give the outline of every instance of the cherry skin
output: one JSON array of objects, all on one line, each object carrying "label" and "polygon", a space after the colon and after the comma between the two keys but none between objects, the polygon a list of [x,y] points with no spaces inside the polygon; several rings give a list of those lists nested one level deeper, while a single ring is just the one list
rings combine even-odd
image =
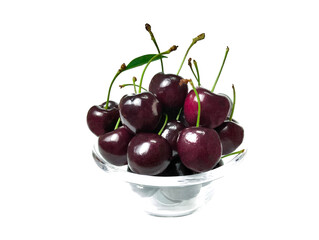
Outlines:
[{"label": "cherry skin", "polygon": [[179,135],[177,142],[177,147],[180,158],[184,165],[188,168],[196,172],[204,172],[212,169],[219,162],[222,152],[222,146],[218,135],[216,131],[212,129],[201,127],[190,127],[182,130]]},{"label": "cherry skin", "polygon": [[160,103],[157,99],[152,93],[148,92],[145,92],[137,94],[124,95],[120,101],[119,108],[120,116],[122,124],[124,125],[134,133],[141,132],[150,132],[155,129],[159,122],[162,114],[162,107]]},{"label": "cherry skin", "polygon": [[173,155],[174,157],[177,153],[177,139],[180,132],[180,131],[184,129],[185,127],[181,122],[174,120],[167,123],[161,135],[164,138],[168,141],[173,151]]},{"label": "cherry skin", "polygon": [[98,137],[98,146],[100,154],[104,157],[105,160],[114,165],[119,166],[126,165],[127,163],[127,148],[130,141],[133,137],[134,135],[124,126],[122,126],[117,129],[111,132],[106,133]]},{"label": "cherry skin", "polygon": [[99,136],[105,133],[113,130],[119,117],[119,112],[118,105],[117,103],[113,101],[109,101],[108,108],[107,110],[104,108],[106,104],[106,102],[105,102],[100,105],[96,105],[91,107],[88,112],[87,115],[87,124],[90,130],[97,136]]},{"label": "cherry skin", "polygon": [[[230,103],[228,98],[224,96],[213,93],[204,88],[198,87],[197,90],[200,99],[201,107],[201,111],[200,122],[201,126],[211,128],[215,128],[222,124],[226,119],[229,113],[230,109]],[[188,93],[188,94],[185,100],[184,107],[184,113],[186,121],[188,122],[191,127],[196,125],[198,110],[198,105],[197,98],[193,90]]]},{"label": "cherry skin", "polygon": [[183,106],[186,96],[188,92],[188,86],[185,84],[179,85],[181,78],[180,76],[172,74],[165,74],[161,72],[153,76],[149,85],[149,91],[153,93],[162,104],[163,108],[166,112],[170,112],[170,111],[178,113],[179,109]]},{"label": "cherry skin", "polygon": [[168,166],[171,160],[172,155],[172,151],[170,146],[167,140],[157,134],[151,133],[139,133],[133,137],[128,146],[127,152],[128,162],[129,168],[134,172],[139,174],[150,175],[157,175],[164,171]]},{"label": "cherry skin", "polygon": [[227,95],[223,93],[218,93],[217,95],[226,97],[228,100],[230,104],[229,111],[227,115],[227,118],[229,118],[231,114],[233,106],[233,103],[230,97]]},{"label": "cherry skin", "polygon": [[222,153],[223,155],[231,153],[237,149],[241,144],[243,142],[244,136],[244,129],[237,123],[233,121],[225,121],[224,123],[215,129],[217,132],[220,138],[222,145],[223,149]]}]

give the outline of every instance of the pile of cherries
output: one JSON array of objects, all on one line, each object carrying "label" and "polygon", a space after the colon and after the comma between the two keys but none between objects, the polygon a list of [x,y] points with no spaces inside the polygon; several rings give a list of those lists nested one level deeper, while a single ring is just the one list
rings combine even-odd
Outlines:
[{"label": "pile of cherries", "polygon": [[[228,47],[220,70],[212,90],[208,90],[200,85],[200,79],[197,62],[193,60],[196,72],[194,72],[190,57],[188,64],[198,84],[197,88],[191,79],[184,79],[179,74],[190,48],[197,42],[205,38],[205,34],[201,34],[193,40],[186,52],[177,74],[164,74],[163,59],[171,52],[177,49],[175,45],[165,52],[160,52],[150,25],[146,23],[146,29],[150,34],[152,40],[157,48],[158,54],[148,54],[135,59],[127,66],[123,63],[110,84],[107,100],[104,104],[92,106],[87,113],[87,123],[89,128],[98,138],[98,148],[100,153],[106,161],[117,166],[128,165],[128,171],[140,174],[162,176],[173,176],[186,175],[208,171],[223,164],[222,158],[242,151],[234,152],[242,143],[244,136],[244,130],[233,118],[236,96],[235,89],[233,84],[233,101],[227,95],[213,93],[229,51]],[[145,65],[140,81],[139,86],[135,84],[137,78],[133,77],[133,83],[121,85],[121,87],[130,85],[134,87],[135,93],[124,95],[118,104],[109,100],[112,86],[118,75],[127,70],[141,65]],[[146,70],[150,63],[160,59],[162,71],[154,75],[149,84],[148,90],[142,87],[142,81]],[[189,84],[193,89],[188,89]]]}]

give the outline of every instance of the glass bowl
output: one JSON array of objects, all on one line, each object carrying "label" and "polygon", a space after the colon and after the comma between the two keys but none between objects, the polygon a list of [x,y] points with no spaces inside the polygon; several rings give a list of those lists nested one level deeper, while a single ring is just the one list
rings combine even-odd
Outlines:
[{"label": "glass bowl", "polygon": [[210,171],[184,176],[151,176],[138,174],[127,171],[127,165],[119,167],[111,164],[106,161],[99,152],[97,143],[94,144],[92,154],[95,161],[98,166],[116,179],[128,183],[129,189],[133,196],[131,196],[139,199],[137,201],[144,211],[151,215],[165,217],[174,217],[187,215],[192,213],[207,203],[212,197],[218,184],[218,180],[224,177],[227,172],[241,161],[247,152],[247,149],[243,152],[239,154],[223,158],[223,165]]}]

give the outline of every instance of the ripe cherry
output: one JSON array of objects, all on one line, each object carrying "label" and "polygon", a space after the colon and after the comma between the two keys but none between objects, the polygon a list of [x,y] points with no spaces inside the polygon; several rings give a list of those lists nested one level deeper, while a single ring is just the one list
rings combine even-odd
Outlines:
[{"label": "ripe cherry", "polygon": [[98,146],[100,154],[104,157],[105,160],[114,165],[119,166],[126,165],[127,163],[127,148],[130,141],[133,137],[134,135],[124,126],[122,126],[117,129],[111,132],[106,133],[100,136],[98,140]]}]

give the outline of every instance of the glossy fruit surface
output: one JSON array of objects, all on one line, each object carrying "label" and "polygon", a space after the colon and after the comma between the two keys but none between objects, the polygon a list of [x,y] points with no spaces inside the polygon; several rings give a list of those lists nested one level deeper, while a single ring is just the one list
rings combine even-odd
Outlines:
[{"label": "glossy fruit surface", "polygon": [[180,131],[184,129],[185,127],[181,122],[174,120],[173,121],[169,121],[166,125],[161,135],[164,138],[168,141],[173,151],[173,155],[176,155],[177,153],[177,139],[180,132]]},{"label": "glossy fruit surface", "polygon": [[134,135],[125,127],[123,126],[111,132],[106,133],[100,136],[98,140],[98,145],[99,151],[104,158],[106,160],[110,163],[114,165],[119,166],[126,165],[127,163],[127,148],[130,141],[133,137]]},{"label": "glossy fruit surface", "polygon": [[128,146],[127,155],[129,168],[134,172],[139,174],[150,175],[157,175],[164,171],[168,166],[171,160],[172,155],[172,151],[170,146],[167,140],[157,134],[151,133],[139,133],[133,137]]},{"label": "glossy fruit surface", "polygon": [[97,136],[99,136],[105,133],[113,130],[119,117],[119,112],[118,105],[117,103],[113,101],[109,101],[108,108],[106,111],[105,107],[104,109],[106,102],[102,103],[104,104],[92,106],[89,110],[87,114],[87,124],[90,130]]},{"label": "glossy fruit surface", "polygon": [[[230,103],[228,98],[224,96],[213,93],[204,88],[198,87],[197,90],[200,99],[201,107],[200,126],[211,128],[217,127],[223,123],[226,119],[229,113],[230,107]],[[196,125],[198,110],[198,103],[197,98],[193,90],[188,93],[188,94],[185,100],[184,107],[184,113],[185,119],[191,127]]]},{"label": "glossy fruit surface", "polygon": [[228,154],[234,151],[240,146],[243,141],[244,137],[244,129],[237,123],[233,121],[225,121],[222,125],[215,129],[217,132],[220,138],[222,145],[223,149],[222,153],[223,155]]},{"label": "glossy fruit surface", "polygon": [[160,120],[162,113],[162,107],[160,103],[157,99],[152,93],[148,92],[144,92],[139,94],[124,95],[121,100],[119,105],[119,109],[122,124],[128,127],[133,133],[142,132],[150,132],[154,130],[158,124]]},{"label": "glossy fruit surface", "polygon": [[177,111],[183,106],[186,96],[188,92],[188,86],[185,84],[179,85],[181,78],[180,76],[172,74],[165,74],[161,72],[153,76],[149,86],[149,91],[153,93],[161,103],[165,111],[172,109],[177,109]]},{"label": "glossy fruit surface", "polygon": [[216,131],[212,129],[201,127],[190,127],[186,128],[180,132],[177,142],[178,153],[183,164],[188,168],[196,172],[204,172],[210,170],[219,162],[222,152],[222,146],[218,135]]}]

